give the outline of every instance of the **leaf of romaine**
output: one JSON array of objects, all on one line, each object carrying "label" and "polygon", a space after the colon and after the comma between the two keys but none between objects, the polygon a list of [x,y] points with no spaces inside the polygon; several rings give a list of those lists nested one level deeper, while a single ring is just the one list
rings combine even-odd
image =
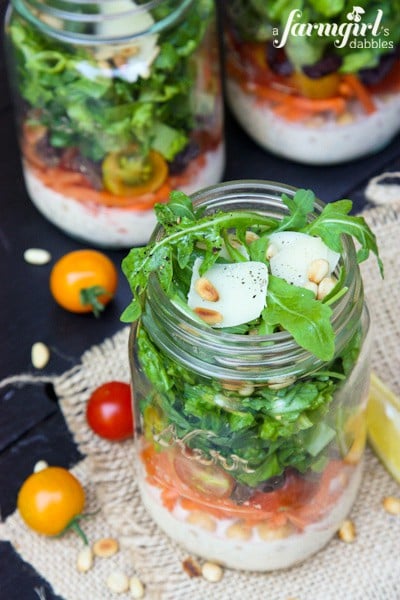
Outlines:
[{"label": "leaf of romaine", "polygon": [[275,326],[279,325],[289,332],[298,344],[319,358],[325,361],[333,359],[334,354],[334,333],[330,319],[332,314],[330,307],[314,299],[312,292],[303,288],[291,285],[282,279],[270,275],[268,286],[267,305],[263,312],[263,319],[269,324]]},{"label": "leaf of romaine", "polygon": [[357,261],[361,262],[367,259],[371,250],[375,254],[382,277],[383,275],[383,265],[379,255],[376,238],[374,234],[363,217],[349,215],[352,205],[351,200],[341,200],[326,205],[320,215],[314,220],[304,227],[302,231],[310,235],[319,236],[331,249],[341,253],[343,252],[342,241],[342,234],[347,234],[353,237],[360,243],[361,247],[357,253]]}]

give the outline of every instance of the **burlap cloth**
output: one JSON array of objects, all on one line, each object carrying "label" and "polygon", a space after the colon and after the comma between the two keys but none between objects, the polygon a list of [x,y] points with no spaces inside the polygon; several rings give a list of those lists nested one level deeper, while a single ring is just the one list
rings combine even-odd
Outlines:
[{"label": "burlap cloth", "polygon": [[[226,570],[220,583],[208,583],[200,577],[191,578],[183,571],[181,561],[187,556],[185,551],[172,544],[150,519],[140,501],[135,480],[133,444],[129,441],[119,444],[111,444],[94,436],[87,427],[84,414],[85,403],[91,391],[101,383],[113,379],[129,381],[127,343],[129,330],[125,327],[112,338],[86,352],[78,366],[54,380],[62,412],[78,446],[86,458],[72,470],[85,486],[88,495],[87,510],[101,509],[96,515],[85,522],[85,530],[91,541],[110,534],[120,541],[121,551],[111,559],[97,559],[92,570],[85,574],[79,574],[76,569],[76,557],[82,542],[72,533],[61,539],[48,539],[30,532],[22,523],[16,512],[0,525],[0,536],[11,542],[22,558],[33,566],[52,585],[55,592],[66,600],[110,600],[116,596],[106,588],[105,581],[109,572],[119,569],[130,575],[136,572],[146,585],[146,598],[168,600],[229,600],[238,599],[285,600],[400,600],[400,518],[387,514],[380,504],[385,495],[400,495],[400,487],[387,473],[372,451],[368,449],[362,488],[350,516],[357,528],[356,542],[346,544],[335,538],[321,551],[301,565],[288,570],[266,574],[238,572]],[[377,235],[386,275],[382,282],[374,259],[363,265],[365,286],[375,331],[373,358],[373,368],[396,392],[400,394],[400,316],[399,312],[400,298],[399,269],[400,201],[367,211],[364,215]],[[128,594],[121,594],[120,599],[130,598]]]}]

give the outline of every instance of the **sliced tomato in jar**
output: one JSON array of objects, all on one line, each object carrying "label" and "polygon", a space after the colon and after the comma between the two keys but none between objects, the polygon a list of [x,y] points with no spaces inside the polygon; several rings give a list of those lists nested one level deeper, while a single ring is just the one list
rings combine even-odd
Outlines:
[{"label": "sliced tomato in jar", "polygon": [[190,488],[204,495],[220,499],[229,497],[233,490],[235,481],[226,471],[214,464],[206,465],[199,462],[193,458],[189,458],[179,453],[174,459],[173,463],[175,472],[181,481]]},{"label": "sliced tomato in jar", "polygon": [[121,196],[141,195],[157,191],[163,184],[168,176],[168,166],[165,160],[161,154],[153,150],[150,151],[146,157],[139,153],[136,147],[130,147],[122,152],[114,152],[107,155],[102,164],[103,183],[106,189],[110,192],[116,195]]},{"label": "sliced tomato in jar", "polygon": [[309,502],[316,492],[318,488],[318,481],[308,480],[293,471],[289,471],[286,476],[284,485],[280,488],[271,492],[257,492],[249,499],[249,504],[264,511],[269,511],[273,512],[279,510],[281,511],[295,509],[303,506]]}]

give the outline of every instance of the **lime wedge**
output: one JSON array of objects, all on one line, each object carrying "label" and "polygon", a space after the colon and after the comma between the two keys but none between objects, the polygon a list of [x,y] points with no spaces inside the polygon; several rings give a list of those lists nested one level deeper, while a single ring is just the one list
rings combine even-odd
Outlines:
[{"label": "lime wedge", "polygon": [[372,373],[370,389],[367,410],[367,426],[369,442],[384,465],[396,481],[400,482],[400,398],[395,395],[379,378],[375,373]]}]

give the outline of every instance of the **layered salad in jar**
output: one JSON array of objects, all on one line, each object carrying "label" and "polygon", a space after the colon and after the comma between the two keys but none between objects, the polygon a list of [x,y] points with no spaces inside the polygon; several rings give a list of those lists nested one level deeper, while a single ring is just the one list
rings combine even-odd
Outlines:
[{"label": "layered salad in jar", "polygon": [[[39,210],[54,223],[72,235],[100,246],[127,247],[147,242],[155,223],[153,204],[166,201],[170,189],[181,189],[188,193],[220,181],[224,167],[223,120],[213,1],[190,2],[174,1],[145,3],[122,0],[114,3],[69,4],[62,12],[64,21],[56,18],[58,3],[52,3],[54,15],[45,14],[41,26],[13,12],[7,26],[11,79],[15,94],[25,180],[30,197]],[[64,14],[68,7],[70,13],[71,23]],[[180,12],[180,18],[174,20],[174,11]]]},{"label": "layered salad in jar", "polygon": [[[144,504],[160,528],[189,551],[233,568],[264,571],[288,567],[310,556],[328,542],[350,510],[360,483],[366,432],[365,415],[369,377],[368,346],[359,301],[349,289],[356,275],[348,273],[343,257],[342,233],[355,237],[361,245],[357,257],[360,262],[374,251],[381,267],[374,235],[361,217],[350,217],[351,201],[341,201],[327,205],[319,215],[314,214],[314,194],[300,189],[293,198],[281,197],[288,214],[282,219],[247,210],[218,211],[205,215],[203,208],[194,209],[188,196],[174,191],[168,204],[155,206],[162,233],[144,248],[132,249],[122,264],[134,297],[121,318],[134,322],[130,351],[135,401],[138,480]],[[347,302],[353,318],[338,325],[333,316],[339,302]],[[296,357],[287,363],[279,352]]]},{"label": "layered salad in jar", "polygon": [[384,148],[400,130],[400,9],[397,2],[380,2],[369,0],[357,6],[343,0],[329,3],[322,0],[307,0],[288,2],[264,2],[236,0],[225,4],[224,22],[226,51],[227,92],[229,104],[235,116],[250,136],[264,148],[289,159],[310,164],[334,164],[358,158]]}]

